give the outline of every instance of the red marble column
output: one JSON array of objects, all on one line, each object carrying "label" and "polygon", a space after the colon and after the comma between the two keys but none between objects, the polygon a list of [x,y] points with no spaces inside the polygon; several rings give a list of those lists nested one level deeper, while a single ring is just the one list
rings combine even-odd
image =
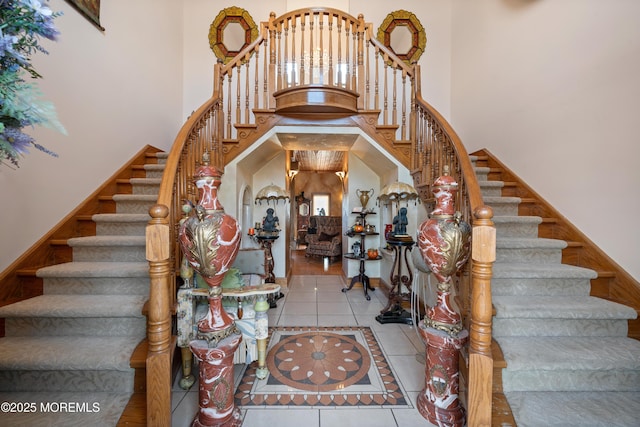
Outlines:
[{"label": "red marble column", "polygon": [[199,362],[200,375],[199,388],[199,411],[192,424],[193,427],[240,427],[242,423],[240,412],[234,404],[234,376],[233,355],[243,337],[239,334],[234,334],[220,341],[216,347],[210,348],[205,340],[195,340],[190,343],[190,347]]},{"label": "red marble column", "polygon": [[456,336],[452,336],[443,331],[425,326],[424,322],[420,322],[418,330],[426,346],[425,387],[417,398],[417,407],[422,416],[437,426],[465,426],[465,412],[459,399],[459,351],[468,339],[468,333],[465,329]]}]

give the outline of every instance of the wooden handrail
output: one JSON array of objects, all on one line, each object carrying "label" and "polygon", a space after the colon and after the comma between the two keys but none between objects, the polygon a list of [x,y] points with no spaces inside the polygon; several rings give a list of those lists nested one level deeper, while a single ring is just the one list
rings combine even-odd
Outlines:
[{"label": "wooden handrail", "polygon": [[205,151],[211,153],[211,164],[221,169],[239,152],[230,153],[231,147],[250,129],[261,125],[250,116],[258,111],[276,112],[274,93],[286,87],[316,87],[320,84],[358,93],[358,113],[378,113],[377,125],[395,132],[395,141],[411,142],[411,172],[416,188],[425,204],[431,203],[430,186],[447,164],[460,187],[456,206],[473,228],[471,263],[462,277],[461,298],[463,319],[470,332],[467,387],[468,426],[482,426],[491,424],[492,359],[491,354],[491,270],[495,255],[495,231],[491,209],[484,205],[472,163],[460,139],[448,122],[421,97],[420,68],[408,66],[389,49],[373,37],[372,26],[360,15],[356,18],[339,10],[328,8],[296,9],[277,18],[273,12],[267,22],[262,22],[259,36],[226,65],[219,63],[214,66],[213,96],[189,117],[177,135],[167,160],[157,203],[150,211],[152,218],[147,228],[147,255],[151,273],[147,371],[147,410],[149,425],[169,425],[162,420],[170,420],[170,398],[156,387],[170,387],[169,325],[171,308],[175,303],[175,285],[180,255],[177,243],[177,226],[183,200],[197,201],[197,191],[191,181]]}]

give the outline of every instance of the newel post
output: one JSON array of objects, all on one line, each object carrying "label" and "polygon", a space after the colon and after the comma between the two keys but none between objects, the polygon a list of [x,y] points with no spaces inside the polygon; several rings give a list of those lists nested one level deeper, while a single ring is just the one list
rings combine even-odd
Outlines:
[{"label": "newel post", "polygon": [[147,327],[148,350],[146,362],[147,412],[147,426],[171,426],[171,351],[170,347],[171,335],[170,297],[169,293],[171,273],[170,264],[169,224],[168,220],[169,208],[163,205],[154,205],[149,211],[151,218],[146,228],[146,258],[149,263],[150,285]]},{"label": "newel post", "polygon": [[492,330],[492,305],[491,288],[492,266],[496,258],[496,230],[492,221],[493,213],[490,207],[484,206],[474,210],[474,218],[472,233],[472,261],[471,309],[469,357],[468,400],[468,427],[491,426],[493,375],[493,360],[491,352]]}]

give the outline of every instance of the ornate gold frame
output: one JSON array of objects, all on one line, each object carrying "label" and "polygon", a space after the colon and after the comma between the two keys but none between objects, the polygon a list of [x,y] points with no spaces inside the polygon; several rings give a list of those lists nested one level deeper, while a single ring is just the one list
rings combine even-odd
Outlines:
[{"label": "ornate gold frame", "polygon": [[[212,22],[210,26],[210,30],[208,35],[210,47],[216,56],[226,64],[257,38],[259,33],[258,28],[251,16],[245,9],[234,6],[221,10]],[[224,30],[229,23],[239,23],[245,31],[244,43],[238,51],[234,51],[230,50],[225,46],[223,38]]]},{"label": "ornate gold frame", "polygon": [[[416,16],[411,12],[404,10],[397,10],[387,15],[380,26],[377,33],[377,39],[393,52],[408,65],[418,61],[425,49],[427,40],[424,28]],[[394,51],[391,45],[391,34],[397,26],[405,26],[412,34],[412,45],[407,53],[398,53]]]}]

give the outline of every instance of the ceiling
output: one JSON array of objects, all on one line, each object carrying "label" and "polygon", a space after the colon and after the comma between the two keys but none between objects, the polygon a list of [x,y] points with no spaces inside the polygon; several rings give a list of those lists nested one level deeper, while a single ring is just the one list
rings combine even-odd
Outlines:
[{"label": "ceiling", "polygon": [[346,169],[346,154],[351,148],[360,135],[356,134],[338,134],[334,133],[330,134],[306,133],[275,133],[282,147],[289,152],[290,168],[295,170],[304,171],[333,172],[338,171],[342,171]]}]

